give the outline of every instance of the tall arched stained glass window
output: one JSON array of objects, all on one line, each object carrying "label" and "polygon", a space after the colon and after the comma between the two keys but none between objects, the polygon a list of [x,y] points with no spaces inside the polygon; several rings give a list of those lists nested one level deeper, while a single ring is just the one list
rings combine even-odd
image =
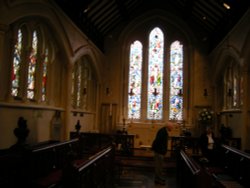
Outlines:
[{"label": "tall arched stained glass window", "polygon": [[21,29],[19,29],[17,33],[17,40],[14,49],[13,65],[12,70],[12,82],[11,95],[15,97],[17,97],[19,95],[20,83],[20,74],[21,56],[22,49],[23,35]]},{"label": "tall arched stained glass window", "polygon": [[224,105],[223,109],[225,110],[230,109],[240,109],[243,103],[242,100],[243,91],[242,88],[243,81],[243,77],[241,73],[241,68],[239,63],[232,59],[227,61],[227,67],[225,68],[224,79]]},{"label": "tall arched stained glass window", "polygon": [[11,74],[11,87],[10,94],[14,100],[20,100],[33,103],[37,103],[50,104],[48,97],[53,97],[48,93],[52,93],[48,86],[48,83],[53,84],[53,81],[47,79],[53,74],[50,70],[54,71],[53,67],[57,66],[51,64],[55,45],[57,44],[52,41],[47,39],[48,35],[50,37],[48,28],[41,23],[35,24],[28,21],[26,22],[20,23],[21,27],[17,25],[13,24],[13,30],[16,40],[12,43],[13,49],[13,56]]},{"label": "tall arched stained glass window", "polygon": [[[153,120],[157,122],[162,122],[166,120],[183,121],[183,72],[184,71],[183,67],[183,44],[177,40],[172,43],[166,43],[165,34],[160,27],[154,27],[149,33],[149,35],[142,35],[146,37],[142,40],[148,43],[148,48],[144,50],[142,42],[136,41],[130,46],[128,80],[128,95],[127,93],[128,101],[128,119],[135,119],[135,122]],[[142,56],[147,57],[145,62]]]},{"label": "tall arched stained glass window", "polygon": [[35,78],[36,68],[37,60],[37,56],[38,40],[37,33],[35,30],[33,33],[32,44],[32,46],[31,51],[29,57],[28,77],[27,83],[28,81],[27,94],[27,98],[30,99],[34,99],[35,93]]},{"label": "tall arched stained glass window", "polygon": [[182,94],[183,88],[183,48],[182,43],[181,45],[179,41],[174,41],[176,42],[173,42],[170,48],[170,102],[169,100],[170,107],[169,111],[170,111],[169,115],[169,119],[176,120],[182,120],[183,118],[183,98]]},{"label": "tall arched stained glass window", "polygon": [[94,109],[95,107],[95,99],[96,85],[95,76],[92,69],[89,57],[85,56],[83,56],[83,57],[76,61],[72,71],[72,86],[71,90],[72,102],[72,108],[75,109],[79,110],[90,111]]},{"label": "tall arched stained glass window", "polygon": [[49,52],[48,48],[46,48],[43,62],[42,66],[43,64],[43,68],[42,83],[42,101],[44,102],[46,99],[46,93],[47,77],[47,73],[48,59],[49,59],[48,56],[49,53],[48,50]]},{"label": "tall arched stained glass window", "polygon": [[128,89],[129,93],[128,100],[128,118],[133,119],[139,119],[141,116],[141,111],[140,113],[141,107],[141,100],[142,72],[142,50],[143,48],[141,42],[137,41],[135,41],[130,47],[130,53],[129,78],[129,82]]},{"label": "tall arched stained glass window", "polygon": [[83,65],[82,67],[81,63],[78,63],[77,75],[76,79],[77,77],[77,86],[76,90],[77,89],[76,93],[77,97],[76,98],[76,102],[77,108],[80,108],[82,104],[81,100],[82,94],[81,96],[82,92],[81,93],[82,89],[82,80],[83,74],[82,76],[83,72]]},{"label": "tall arched stained glass window", "polygon": [[164,37],[163,33],[160,28],[156,27],[151,32],[149,36],[149,44],[148,65],[148,86],[147,97],[148,95],[147,104],[148,102],[147,109],[147,118],[150,119],[162,119],[163,105],[163,59],[164,41]]}]

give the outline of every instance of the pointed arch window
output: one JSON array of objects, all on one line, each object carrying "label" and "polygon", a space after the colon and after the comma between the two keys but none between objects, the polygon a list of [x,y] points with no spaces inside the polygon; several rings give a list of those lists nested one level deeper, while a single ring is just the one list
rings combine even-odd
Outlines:
[{"label": "pointed arch window", "polygon": [[164,40],[164,36],[162,31],[158,28],[154,28],[151,32],[149,36],[149,41],[148,68],[148,81],[147,102],[147,118],[150,119],[162,119],[163,101],[163,62]]},{"label": "pointed arch window", "polygon": [[36,78],[35,80],[36,70],[37,61],[38,41],[37,32],[35,31],[34,30],[32,40],[32,44],[31,51],[29,57],[28,73],[27,88],[27,98],[30,99],[34,99],[35,95],[35,84]]},{"label": "pointed arch window", "polygon": [[52,60],[53,45],[51,45],[52,43],[47,40],[47,27],[41,24],[38,28],[34,28],[34,24],[28,21],[23,23],[19,27],[14,25],[14,35],[16,39],[13,46],[13,55],[11,73],[11,83],[10,94],[13,98],[13,99],[33,101],[47,103],[48,99],[47,96],[49,64]]},{"label": "pointed arch window", "polygon": [[[128,118],[141,120],[145,119],[150,120],[163,120],[165,119],[183,121],[183,46],[180,41],[174,41],[173,43],[165,45],[165,34],[159,27],[155,27],[150,32],[148,36],[148,49],[145,50],[142,43],[136,40],[130,45],[129,63],[128,80],[129,80],[128,87]],[[147,62],[142,58],[144,55],[148,57]],[[142,107],[146,108],[146,113],[143,113]],[[170,60],[166,59],[170,56]],[[171,49],[168,52],[167,49]]]},{"label": "pointed arch window", "polygon": [[16,44],[14,46],[13,62],[12,67],[12,76],[11,78],[12,82],[11,93],[12,96],[17,97],[20,95],[20,78],[21,62],[23,47],[23,33],[21,29],[18,29],[17,36]]},{"label": "pointed arch window", "polygon": [[71,90],[72,96],[72,106],[75,108],[80,108],[82,107],[82,103],[83,85],[83,73],[84,63],[81,61],[77,61],[75,65],[72,74],[72,82],[73,80],[72,88],[72,92]]},{"label": "pointed arch window", "polygon": [[243,81],[243,77],[240,70],[240,65],[234,61],[232,59],[226,68],[224,75],[224,109],[240,109],[243,104],[242,99],[243,92],[242,88]]},{"label": "pointed arch window", "polygon": [[42,100],[43,102],[46,101],[47,93],[47,81],[48,71],[49,55],[49,49],[47,48],[46,47],[44,57],[42,65],[42,87],[41,92],[42,90]]},{"label": "pointed arch window", "polygon": [[129,80],[129,84],[128,91],[129,89],[128,104],[128,116],[131,120],[131,118],[140,119],[141,115],[141,101],[142,73],[142,46],[141,42],[137,41],[135,41],[130,47],[130,56],[129,75],[130,75]]},{"label": "pointed arch window", "polygon": [[169,90],[170,90],[169,96],[170,94],[169,101],[169,119],[183,120],[183,97],[182,93],[183,89],[183,48],[179,41],[176,41],[171,44],[170,51],[170,86]]},{"label": "pointed arch window", "polygon": [[76,62],[72,71],[72,86],[71,90],[72,102],[72,107],[73,109],[82,111],[93,110],[96,108],[94,106],[95,102],[95,95],[97,84],[96,86],[96,81],[93,74],[88,58],[84,57],[83,57]]}]

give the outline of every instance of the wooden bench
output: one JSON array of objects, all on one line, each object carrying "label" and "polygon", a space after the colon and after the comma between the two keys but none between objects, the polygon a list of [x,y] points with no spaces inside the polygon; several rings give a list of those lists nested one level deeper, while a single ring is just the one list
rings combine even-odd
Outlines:
[{"label": "wooden bench", "polygon": [[181,149],[178,157],[177,164],[177,182],[179,182],[179,186],[182,187],[203,188],[211,188],[212,186],[212,178],[207,174],[205,172],[202,168],[192,157],[187,155],[185,151]]},{"label": "wooden bench", "polygon": [[32,151],[29,157],[29,161],[27,174],[28,174],[27,178],[31,179],[30,184],[35,187],[51,187],[55,186],[60,183],[60,182],[62,175],[62,170],[68,159],[68,155],[70,152],[74,152],[78,157],[80,157],[79,148],[79,140],[77,139],[73,139],[71,140],[52,144],[32,150]]},{"label": "wooden bench", "polygon": [[[50,188],[61,187],[59,188],[67,187],[67,184],[63,180],[68,178],[67,174],[72,174],[74,181],[71,181],[70,187],[75,184],[73,187],[88,187],[102,187],[107,184],[111,185],[114,178],[112,173],[114,168],[114,147],[110,146],[100,150],[93,154],[92,152],[88,154],[85,152],[81,152],[82,147],[79,147],[79,138],[67,141],[45,145],[44,147],[40,146],[35,149],[30,150],[23,155],[2,155],[0,158],[1,170],[0,183],[1,187],[15,187],[38,188]],[[72,168],[68,168],[70,164]]]},{"label": "wooden bench", "polygon": [[105,188],[109,188],[114,186],[114,151],[115,151],[113,146],[109,146],[85,160],[74,160],[71,167],[67,173],[63,178],[62,187],[67,188],[72,188],[70,187],[78,188],[85,187],[98,188],[100,187]]},{"label": "wooden bench", "polygon": [[217,181],[221,184],[223,184],[223,187],[227,187],[226,185],[229,183],[234,183],[236,188],[237,187],[250,187],[250,154],[247,153],[240,150],[227,145],[221,145],[219,156],[219,161],[218,163],[223,170],[223,172],[219,173],[214,173],[214,176]]},{"label": "wooden bench", "polygon": [[84,149],[87,153],[91,152],[94,153],[98,150],[112,144],[115,144],[115,150],[117,155],[127,155],[125,156],[133,155],[134,151],[134,135],[128,134],[110,134],[100,133],[82,132],[78,133],[76,132],[70,132],[70,138],[79,138],[80,142]]},{"label": "wooden bench", "polygon": [[212,178],[211,181],[213,185],[213,188],[231,188],[232,186],[236,188],[250,187],[250,181],[249,183],[250,173],[250,155],[233,147],[222,144],[218,149],[217,154],[217,160],[213,161],[212,163],[202,159],[206,159],[207,158],[197,156],[193,156],[196,161],[201,166],[203,171]]}]

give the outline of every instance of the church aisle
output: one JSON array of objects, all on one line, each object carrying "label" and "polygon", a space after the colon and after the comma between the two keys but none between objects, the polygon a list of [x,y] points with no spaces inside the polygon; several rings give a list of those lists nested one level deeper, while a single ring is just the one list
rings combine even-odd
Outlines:
[{"label": "church aisle", "polygon": [[119,179],[117,178],[116,184],[115,188],[178,188],[178,186],[176,180],[176,170],[175,168],[167,169],[166,176],[166,185],[162,185],[156,184],[154,182],[154,172],[152,168],[140,168],[126,167],[128,168],[124,168]]}]

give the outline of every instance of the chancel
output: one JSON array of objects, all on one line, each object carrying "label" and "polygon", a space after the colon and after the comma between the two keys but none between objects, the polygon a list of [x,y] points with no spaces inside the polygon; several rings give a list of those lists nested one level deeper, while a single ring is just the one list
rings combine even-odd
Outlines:
[{"label": "chancel", "polygon": [[[56,188],[77,187],[97,188],[148,187],[161,186],[175,188],[205,188],[250,187],[250,107],[249,91],[250,79],[250,17],[249,0],[153,0],[28,0],[24,1],[12,0],[0,0],[0,166],[0,187]],[[155,181],[154,172],[155,167],[154,154],[151,147],[158,130],[168,124],[173,125],[168,137],[166,155],[163,155],[165,180]],[[211,145],[212,159],[202,153],[201,146]],[[213,137],[203,134],[209,129],[213,133]]]}]

